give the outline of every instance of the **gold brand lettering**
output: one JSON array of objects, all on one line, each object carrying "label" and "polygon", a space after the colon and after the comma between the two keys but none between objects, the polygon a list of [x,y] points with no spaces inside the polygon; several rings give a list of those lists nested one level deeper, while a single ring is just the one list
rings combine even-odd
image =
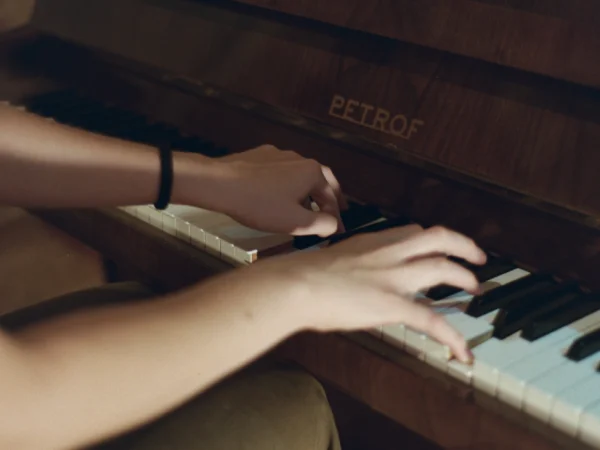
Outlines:
[{"label": "gold brand lettering", "polygon": [[331,116],[343,118],[343,117],[333,111],[338,110],[343,107],[345,102],[345,98],[342,96],[338,95],[334,95],[333,99],[332,100],[330,108],[329,113]]},{"label": "gold brand lettering", "polygon": [[332,99],[329,110],[329,115],[333,117],[404,139],[408,140],[415,135],[420,127],[424,126],[424,121],[419,119],[410,119],[404,114],[393,114],[388,110],[353,99],[347,98],[339,94],[335,94]]}]

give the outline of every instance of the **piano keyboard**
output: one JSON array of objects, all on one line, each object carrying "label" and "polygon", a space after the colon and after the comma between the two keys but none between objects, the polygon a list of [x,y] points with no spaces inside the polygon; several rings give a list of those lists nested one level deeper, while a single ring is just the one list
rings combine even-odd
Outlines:
[{"label": "piano keyboard", "polygon": [[[467,266],[473,270],[483,285],[483,294],[475,296],[444,286],[434,288],[417,299],[441,314],[465,336],[475,356],[474,364],[469,366],[452,359],[448,349],[426,336],[400,324],[383,326],[369,331],[376,338],[395,348],[402,349],[450,376],[498,400],[503,404],[594,447],[600,447],[600,300],[600,294],[584,292],[575,284],[555,279],[551,274],[532,273],[496,255],[490,255],[484,267]],[[235,265],[249,264],[272,254],[313,250],[332,245],[357,233],[381,230],[410,223],[410,219],[385,217],[376,207],[351,202],[349,210],[342,215],[348,232],[326,239],[311,236],[295,238],[252,230],[223,215],[193,207],[173,205],[164,211],[158,211],[150,205],[124,206],[123,211],[165,232]],[[58,92],[34,98],[26,104],[26,109],[58,121],[106,134],[156,145],[166,139],[176,148],[216,157],[224,155],[227,151],[197,137],[181,136],[176,129],[165,124],[153,123],[138,114],[93,102],[68,92]]]}]

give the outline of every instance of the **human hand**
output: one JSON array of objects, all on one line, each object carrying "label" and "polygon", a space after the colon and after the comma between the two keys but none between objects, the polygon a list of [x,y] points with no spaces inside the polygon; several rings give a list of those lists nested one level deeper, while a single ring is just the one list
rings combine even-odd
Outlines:
[{"label": "human hand", "polygon": [[[479,288],[478,280],[472,272],[447,258],[451,256],[458,257],[474,264],[484,264],[486,254],[470,239],[460,234],[441,227],[434,227],[424,230],[416,224],[380,232],[358,235],[331,247],[315,251],[301,252],[259,261],[247,270],[254,275],[246,281],[248,287],[259,283],[258,294],[280,303],[284,297],[293,299],[286,309],[298,324],[298,329],[309,329],[321,331],[333,331],[367,329],[382,325],[400,323],[426,334],[446,345],[461,361],[469,362],[471,357],[464,338],[440,316],[427,307],[414,301],[417,294],[440,284],[451,285],[475,294]],[[273,294],[269,289],[277,289]]]},{"label": "human hand", "polygon": [[[346,209],[347,205],[339,183],[330,169],[313,160],[305,158],[292,151],[282,151],[273,146],[264,145],[251,150],[221,158],[217,161],[221,164],[223,176],[219,194],[221,211],[247,226],[264,231],[300,235],[314,234],[324,237],[339,231],[344,231],[340,216],[340,209]],[[314,212],[306,202],[309,197],[319,206],[319,212]]]}]

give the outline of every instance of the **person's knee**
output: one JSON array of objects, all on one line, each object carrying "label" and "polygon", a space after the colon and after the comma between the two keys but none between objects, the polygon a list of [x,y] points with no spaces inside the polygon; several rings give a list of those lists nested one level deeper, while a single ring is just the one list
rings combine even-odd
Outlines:
[{"label": "person's knee", "polygon": [[246,381],[256,396],[254,407],[267,419],[264,424],[266,434],[263,438],[272,444],[279,443],[272,448],[325,450],[339,447],[336,424],[324,388],[315,378],[304,372],[292,370],[274,370],[252,377],[248,377]]},{"label": "person's knee", "polygon": [[283,370],[269,373],[265,375],[265,383],[269,386],[273,396],[279,397],[287,401],[281,403],[281,408],[294,408],[299,410],[308,417],[327,417],[331,414],[329,405],[325,390],[319,381],[312,376],[304,372],[298,371]]},{"label": "person's knee", "polygon": [[227,450],[234,448],[241,450],[339,450],[339,442],[336,425],[323,387],[316,379],[304,373],[290,370],[267,370],[256,372],[242,372],[221,383],[145,429],[128,441],[127,448],[131,450],[145,450],[185,448],[191,450],[206,448],[213,450]]},{"label": "person's knee", "polygon": [[35,0],[0,0],[0,32],[6,32],[24,25],[29,22],[33,13],[35,5]]}]

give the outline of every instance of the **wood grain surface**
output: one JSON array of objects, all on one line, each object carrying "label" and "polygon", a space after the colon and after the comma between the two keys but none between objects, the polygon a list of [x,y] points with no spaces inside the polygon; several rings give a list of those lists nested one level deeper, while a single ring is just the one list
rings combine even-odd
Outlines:
[{"label": "wood grain surface", "polygon": [[83,4],[66,0],[40,1],[37,24],[62,36],[104,49],[127,58],[167,69],[194,81],[211,83],[235,93],[332,125],[348,135],[357,135],[393,149],[399,154],[410,152],[450,168],[595,217],[600,214],[600,185],[597,180],[600,157],[597,147],[600,136],[600,94],[596,90],[460,56],[397,41],[356,33],[338,33],[325,26],[317,27],[278,18],[257,16],[200,2],[138,2],[131,0],[119,3],[91,0]]},{"label": "wood grain surface", "polygon": [[600,5],[594,0],[507,0],[383,0],[372,2],[357,0],[330,0],[326,2],[315,0],[237,0],[241,3],[392,38],[483,60],[596,87],[600,85],[600,64],[595,56],[600,50]]}]

